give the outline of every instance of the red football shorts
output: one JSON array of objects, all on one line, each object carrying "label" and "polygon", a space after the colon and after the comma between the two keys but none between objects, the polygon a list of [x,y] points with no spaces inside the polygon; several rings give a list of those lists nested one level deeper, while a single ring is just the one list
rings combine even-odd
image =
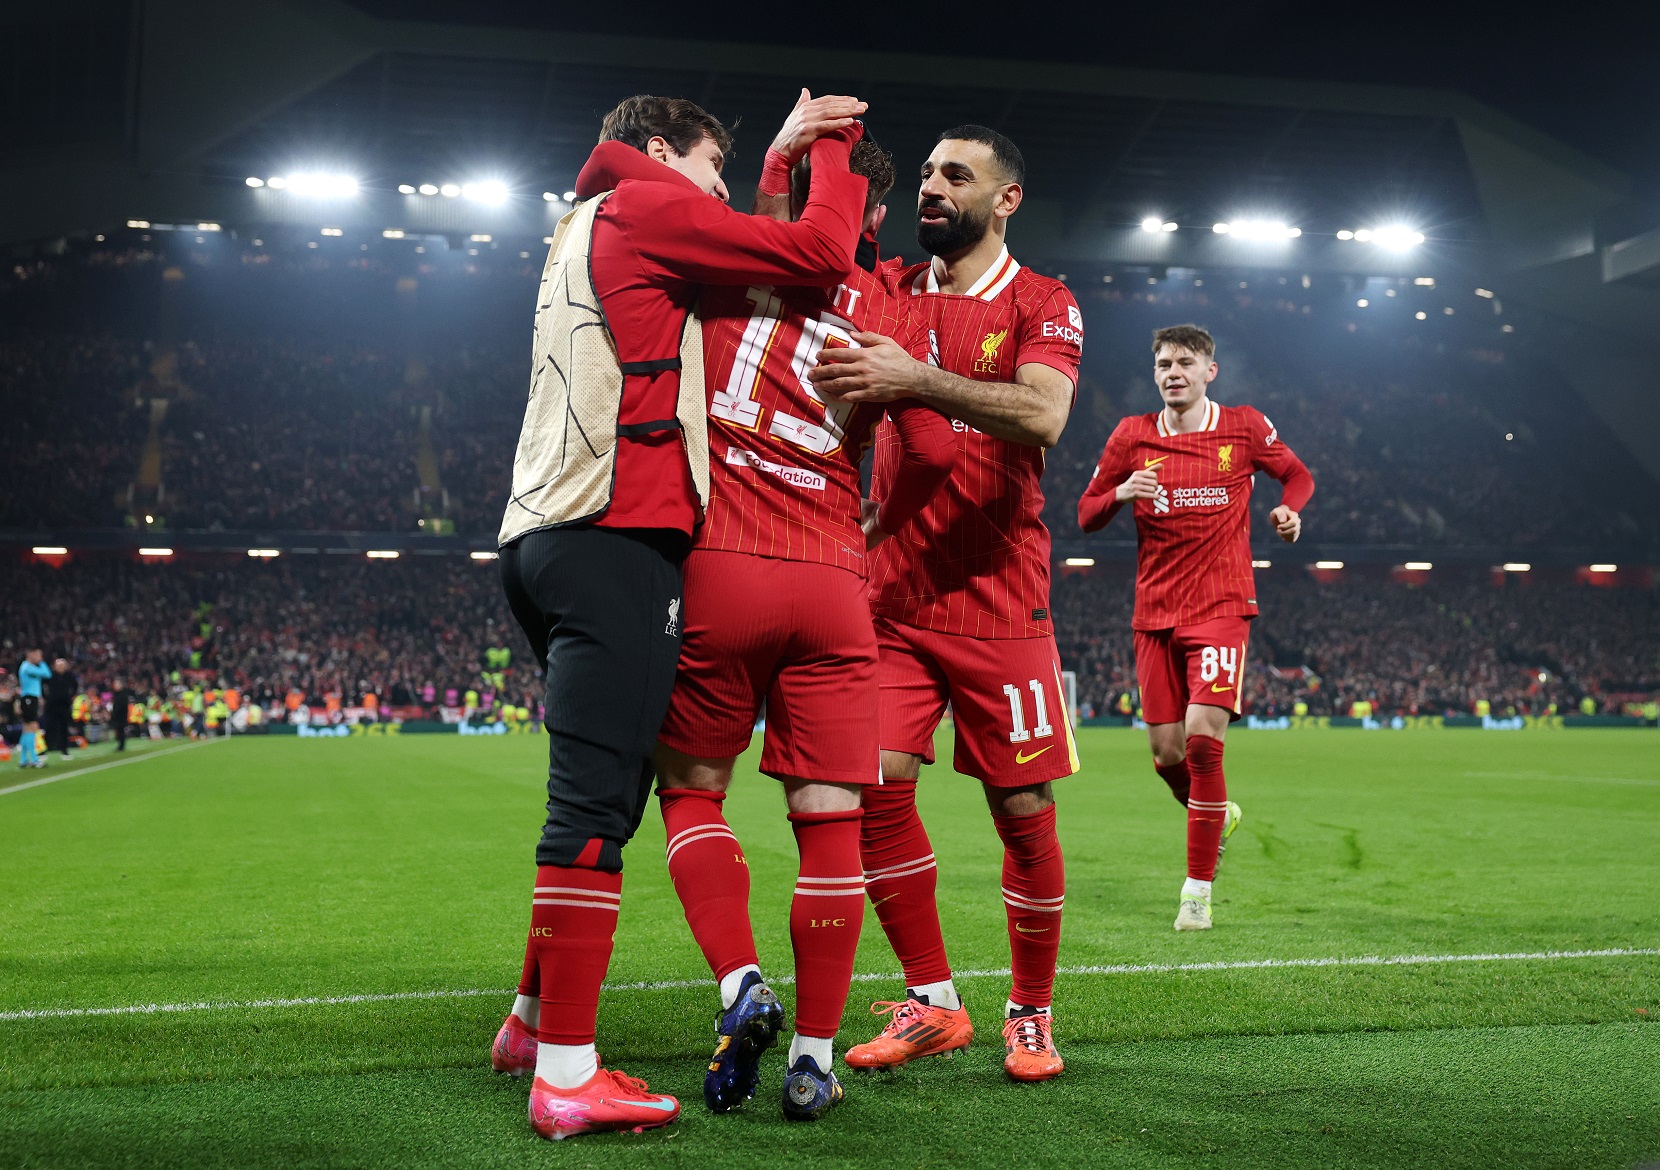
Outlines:
[{"label": "red football shorts", "polygon": [[1240,616],[1216,618],[1199,624],[1155,631],[1134,630],[1136,666],[1143,716],[1147,723],[1182,723],[1189,703],[1226,708],[1232,721],[1241,717],[1250,618]]},{"label": "red football shorts", "polygon": [[998,787],[1019,787],[1066,777],[1080,770],[1075,741],[1069,720],[1057,648],[1053,638],[985,639],[934,632],[876,616],[876,634],[881,653],[881,748],[918,755],[931,764],[935,759],[933,737],[949,702],[955,725],[954,769]]},{"label": "red football shorts", "polygon": [[693,550],[684,564],[684,639],[673,692],[659,738],[667,746],[694,757],[717,759],[739,756],[748,746],[764,699],[767,721],[760,770],[769,776],[872,785],[880,780],[877,651],[864,577],[834,566],[712,550]]}]

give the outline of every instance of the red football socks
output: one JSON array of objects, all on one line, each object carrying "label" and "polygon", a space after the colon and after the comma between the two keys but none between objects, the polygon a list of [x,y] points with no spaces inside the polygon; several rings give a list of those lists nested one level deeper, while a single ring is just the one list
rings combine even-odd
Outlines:
[{"label": "red football socks", "polygon": [[1010,1000],[1018,1005],[1043,1008],[1051,1005],[1060,936],[1065,884],[1064,863],[1056,830],[1056,807],[1052,805],[1038,813],[1024,816],[993,816],[994,825],[1006,848],[1001,881],[1011,948],[1013,984]]},{"label": "red football socks", "polygon": [[892,780],[864,789],[860,848],[870,902],[903,969],[906,987],[914,988],[951,979],[936,902],[937,868],[931,844],[916,808],[916,780]]},{"label": "red football socks", "polygon": [[847,999],[864,912],[865,891],[860,859],[860,811],[789,814],[800,855],[800,870],[789,917],[796,976],[796,1032],[807,1037],[826,1039],[835,1037]]},{"label": "red football socks", "polygon": [[1188,802],[1191,791],[1191,778],[1188,763],[1185,759],[1173,765],[1165,766],[1155,765],[1155,770],[1168,786],[1176,801],[1185,806]]},{"label": "red football socks", "polygon": [[525,957],[521,976],[516,994],[529,997],[539,996],[539,982],[536,938],[534,934],[528,934]]},{"label": "red football socks", "polygon": [[1227,795],[1223,767],[1223,742],[1213,737],[1204,735],[1191,735],[1186,738],[1187,764],[1193,786],[1188,802],[1188,878],[1209,882],[1214,879],[1221,836],[1226,817]]},{"label": "red football socks", "polygon": [[668,869],[693,934],[717,981],[733,970],[758,963],[749,911],[750,875],[742,847],[723,818],[724,793],[690,789],[661,789],[658,793],[666,828]]},{"label": "red football socks", "polygon": [[562,1045],[593,1044],[599,997],[610,959],[620,903],[622,873],[570,867],[539,866],[532,901],[530,947],[535,956],[527,956],[527,971],[534,965],[539,977],[541,1006],[537,1039],[544,1043]]}]

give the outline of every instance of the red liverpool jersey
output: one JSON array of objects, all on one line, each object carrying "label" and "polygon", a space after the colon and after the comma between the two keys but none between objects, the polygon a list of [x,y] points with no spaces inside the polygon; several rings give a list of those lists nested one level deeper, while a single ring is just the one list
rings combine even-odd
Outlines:
[{"label": "red liverpool jersey", "polygon": [[1314,481],[1304,465],[1279,438],[1273,423],[1252,406],[1227,407],[1207,400],[1203,427],[1194,433],[1171,434],[1162,411],[1123,419],[1112,434],[1079,506],[1080,524],[1089,532],[1104,526],[1122,505],[1116,501],[1115,490],[1134,470],[1157,468],[1158,497],[1134,501],[1138,556],[1133,629],[1162,630],[1228,616],[1254,616],[1258,611],[1252,566],[1249,505],[1254,472],[1264,471],[1283,483],[1282,502],[1299,512],[1313,494]]},{"label": "red liverpool jersey", "polygon": [[[994,438],[953,419],[959,453],[951,478],[904,532],[880,545],[872,558],[872,602],[874,611],[900,623],[940,632],[982,638],[1024,638],[1050,635],[1050,536],[1042,520],[1044,450]],[[1058,369],[1076,384],[1083,332],[1080,308],[1064,284],[1021,267],[1005,250],[983,277],[965,294],[941,294],[930,263],[907,268],[897,276],[897,289],[928,332],[937,363],[948,371],[979,381],[1012,383],[1021,364],[1039,363]],[[879,496],[895,473],[899,451],[891,424],[878,429],[872,488]]]},{"label": "red liverpool jersey", "polygon": [[[860,524],[860,464],[885,409],[873,404],[825,404],[806,377],[823,348],[852,345],[850,332],[868,331],[890,336],[919,359],[928,356],[927,336],[875,275],[857,269],[835,289],[707,288],[700,302],[709,393],[710,501],[694,547],[829,564],[861,574],[865,573],[865,541]],[[949,422],[916,402],[893,405],[895,415],[907,410],[908,425],[937,429],[942,444]]]}]

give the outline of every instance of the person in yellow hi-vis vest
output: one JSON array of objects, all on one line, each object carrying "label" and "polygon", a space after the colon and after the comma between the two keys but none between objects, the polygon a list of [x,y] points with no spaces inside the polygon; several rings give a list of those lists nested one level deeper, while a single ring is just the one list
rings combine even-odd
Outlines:
[{"label": "person in yellow hi-vis vest", "polygon": [[1356,718],[1369,718],[1373,713],[1373,705],[1369,700],[1359,699],[1351,703],[1350,716]]},{"label": "person in yellow hi-vis vest", "polygon": [[1306,717],[1309,712],[1309,705],[1305,700],[1299,699],[1293,703],[1293,714],[1299,717]]},{"label": "person in yellow hi-vis vest", "polygon": [[1476,700],[1474,706],[1474,713],[1477,717],[1485,719],[1491,715],[1491,704],[1489,700],[1482,698]]},{"label": "person in yellow hi-vis vest", "polygon": [[1597,712],[1597,705],[1594,699],[1589,695],[1585,695],[1581,700],[1579,706],[1580,715],[1589,716],[1594,716]]}]

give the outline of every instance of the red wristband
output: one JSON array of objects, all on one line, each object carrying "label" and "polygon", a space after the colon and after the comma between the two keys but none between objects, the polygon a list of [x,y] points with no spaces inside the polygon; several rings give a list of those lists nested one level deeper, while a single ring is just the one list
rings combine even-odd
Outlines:
[{"label": "red wristband", "polygon": [[760,193],[769,196],[780,196],[789,194],[791,164],[785,155],[775,148],[769,148],[764,162],[759,184]]}]

